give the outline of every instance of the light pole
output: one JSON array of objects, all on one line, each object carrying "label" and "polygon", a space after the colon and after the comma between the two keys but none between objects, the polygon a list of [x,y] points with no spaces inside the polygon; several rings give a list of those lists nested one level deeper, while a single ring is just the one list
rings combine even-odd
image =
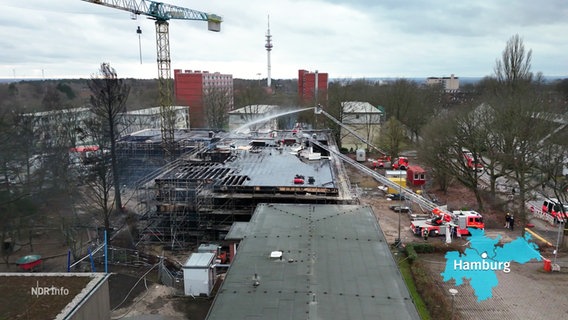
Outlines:
[{"label": "light pole", "polygon": [[[558,226],[558,232],[557,236],[556,247],[554,251],[554,265],[556,265],[557,257],[559,246],[563,232],[564,226],[566,222],[566,219],[562,218],[563,219],[559,221]],[[560,214],[565,215],[563,208],[560,212]]]},{"label": "light pole", "polygon": [[458,290],[454,288],[450,288],[449,291],[451,295],[452,299],[451,306],[452,311],[451,312],[451,319],[453,320],[454,318],[454,302],[455,296],[458,292]]},{"label": "light pole", "polygon": [[402,182],[400,181],[401,177],[399,175],[399,201],[401,202],[398,207],[398,234],[397,238],[395,242],[395,246],[400,246],[401,242],[401,222],[402,202]]}]

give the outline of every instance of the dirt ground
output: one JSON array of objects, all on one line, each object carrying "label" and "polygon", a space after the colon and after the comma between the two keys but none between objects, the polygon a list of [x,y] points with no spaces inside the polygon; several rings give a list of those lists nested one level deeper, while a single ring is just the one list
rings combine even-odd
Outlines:
[{"label": "dirt ground", "polygon": [[[423,212],[421,208],[408,201],[392,201],[386,197],[386,193],[379,189],[379,183],[372,177],[363,175],[357,170],[347,166],[347,171],[350,177],[350,182],[359,187],[359,198],[361,203],[372,207],[388,242],[393,243],[398,236],[399,228],[399,214],[388,207],[394,205],[402,204],[411,208],[413,213],[421,214],[428,212]],[[438,190],[429,190],[428,194],[433,194],[439,200],[441,204],[447,204],[449,208],[469,208],[474,209],[476,206],[475,198],[471,192],[465,188],[457,186],[453,186],[451,192],[443,193]],[[403,212],[400,216],[400,236],[403,243],[420,240],[420,237],[415,237],[409,229],[410,223],[410,215]]]},{"label": "dirt ground", "polygon": [[[444,282],[440,274],[445,269],[445,259],[443,254],[421,254],[419,258],[427,267],[432,277],[436,280],[435,287],[441,289],[445,294],[447,301],[451,303],[450,287],[458,289],[458,293],[455,297],[455,318],[462,319],[568,319],[568,253],[559,251],[556,262],[564,268],[559,272],[544,272],[543,261],[533,261],[520,265],[513,262],[510,273],[497,272],[498,284],[493,291],[493,298],[479,302],[467,280],[464,285],[456,287],[454,281]],[[399,214],[389,209],[389,205],[400,202],[386,200],[383,192],[377,189],[378,184],[372,178],[362,176],[349,168],[351,182],[360,186],[361,193],[360,201],[371,206],[388,241],[392,244],[398,236]],[[505,243],[521,236],[521,227],[512,231],[502,227],[504,210],[490,209],[489,203],[482,213],[486,224],[486,235],[492,238],[501,237]],[[447,194],[434,190],[428,191],[437,197],[441,204],[447,204],[449,208],[470,208],[475,210],[477,204],[471,191],[459,186],[453,185]],[[421,238],[413,235],[409,229],[410,219],[408,214],[401,214],[400,219],[401,229],[400,233],[403,244],[411,242],[425,242]],[[544,257],[552,259],[554,249],[540,244],[539,251]],[[406,202],[415,212],[420,210]],[[466,240],[456,240],[462,242],[462,246],[467,245]],[[429,238],[430,243],[438,240],[435,238]],[[497,209],[504,205],[497,203]]]}]

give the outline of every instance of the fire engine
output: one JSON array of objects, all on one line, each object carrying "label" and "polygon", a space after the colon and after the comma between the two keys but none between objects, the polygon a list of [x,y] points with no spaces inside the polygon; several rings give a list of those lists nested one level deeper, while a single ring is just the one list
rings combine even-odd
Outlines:
[{"label": "fire engine", "polygon": [[[383,151],[371,144],[362,137],[326,112],[320,105],[314,108],[316,114],[323,114],[336,123],[345,129],[369,146],[383,154],[373,165],[372,169],[320,143],[315,139],[308,138],[311,143],[318,146],[323,149],[335,154],[340,159],[372,177],[386,187],[399,190],[399,196],[407,198],[419,206],[424,209],[430,210],[430,218],[424,219],[414,219],[411,224],[411,232],[421,235],[425,232],[434,234],[432,235],[444,234],[448,231],[461,235],[469,235],[468,228],[473,228],[484,229],[484,225],[482,215],[474,211],[449,211],[426,198],[390,180],[386,177],[378,173],[375,169],[380,166],[385,167],[386,163],[391,163],[391,158]],[[397,157],[392,165],[401,170],[406,170],[409,164],[407,157]]]},{"label": "fire engine", "polygon": [[432,210],[432,217],[428,219],[416,219],[411,221],[410,230],[416,235],[424,235],[425,229],[428,235],[432,236],[437,235],[445,235],[448,229],[452,232],[459,236],[466,236],[471,234],[467,228],[484,229],[484,222],[481,214],[475,211],[451,211],[444,210],[438,207]]},{"label": "fire engine", "polygon": [[543,200],[542,208],[542,212],[546,214],[551,215],[554,219],[555,223],[567,221],[568,217],[568,204],[563,204],[561,205],[557,198],[553,198]]},{"label": "fire engine", "polygon": [[390,156],[385,155],[385,156],[380,157],[373,161],[373,167],[376,168],[387,168],[389,167],[395,170],[406,170],[409,166],[409,161],[407,157],[398,157],[391,161],[392,160]]},{"label": "fire engine", "polygon": [[479,159],[476,161],[473,155],[470,151],[466,149],[462,149],[462,155],[469,169],[474,170],[478,172],[482,172],[484,168],[482,164],[479,161]]}]

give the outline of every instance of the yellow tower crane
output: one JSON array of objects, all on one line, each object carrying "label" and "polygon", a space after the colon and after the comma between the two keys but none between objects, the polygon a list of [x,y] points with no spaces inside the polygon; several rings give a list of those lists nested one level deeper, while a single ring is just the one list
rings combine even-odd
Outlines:
[{"label": "yellow tower crane", "polygon": [[175,150],[174,130],[175,126],[175,116],[173,108],[173,87],[171,73],[171,66],[169,36],[169,19],[208,21],[208,30],[212,31],[219,32],[222,19],[220,16],[177,6],[166,4],[159,2],[144,0],[81,0],[83,1],[130,12],[137,15],[145,15],[155,20],[157,45],[157,60],[159,75],[159,97],[161,120],[161,124],[162,144],[166,158],[170,159],[174,156]]}]

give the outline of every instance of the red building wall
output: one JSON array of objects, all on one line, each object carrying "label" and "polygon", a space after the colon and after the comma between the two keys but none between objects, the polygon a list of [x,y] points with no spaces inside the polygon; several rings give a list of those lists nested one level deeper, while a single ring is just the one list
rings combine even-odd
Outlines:
[{"label": "red building wall", "polygon": [[[324,105],[328,104],[327,103],[328,77],[328,73],[310,72],[306,70],[299,70],[298,75],[298,92],[300,100],[303,104],[310,105],[314,105],[317,103]],[[316,76],[317,78],[317,102],[316,99]]]},{"label": "red building wall", "polygon": [[174,91],[177,104],[185,105],[189,105],[190,123],[191,128],[207,128],[207,122],[206,111],[204,105],[204,93],[207,88],[219,88],[226,89],[230,95],[230,104],[227,109],[231,111],[233,102],[232,91],[233,86],[232,81],[232,75],[221,74],[217,72],[213,73],[197,71],[175,69],[174,72]]},{"label": "red building wall", "polygon": [[177,69],[174,72],[174,91],[177,104],[189,106],[190,122],[191,127],[201,128],[205,125],[204,120],[205,120],[203,106],[203,74],[200,72],[193,72],[189,70],[184,71]]}]

